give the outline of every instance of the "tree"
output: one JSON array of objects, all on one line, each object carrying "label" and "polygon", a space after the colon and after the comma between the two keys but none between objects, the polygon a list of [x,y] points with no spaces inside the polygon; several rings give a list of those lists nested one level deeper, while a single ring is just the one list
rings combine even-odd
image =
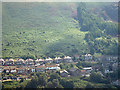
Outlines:
[{"label": "tree", "polygon": [[52,81],[54,79],[60,79],[61,78],[59,74],[57,73],[53,73],[50,75],[50,79],[48,80]]},{"label": "tree", "polygon": [[63,88],[62,84],[61,86],[58,79],[53,79],[53,80],[48,82],[46,86],[46,88]]},{"label": "tree", "polygon": [[73,88],[74,86],[73,81],[70,81],[66,79],[60,79],[60,84],[65,88]]},{"label": "tree", "polygon": [[23,77],[20,81],[20,83],[24,81]]},{"label": "tree", "polygon": [[49,81],[45,87],[48,88],[54,88],[54,87],[51,81]]},{"label": "tree", "polygon": [[94,86],[88,83],[85,88],[94,88]]},{"label": "tree", "polygon": [[48,80],[48,76],[44,73],[45,74],[41,74],[38,78],[39,78],[38,81],[39,85],[44,86],[47,84]]},{"label": "tree", "polygon": [[38,84],[39,85],[38,81],[39,81],[37,76],[33,77],[35,78],[31,78],[33,79],[27,83],[26,88],[37,88]]},{"label": "tree", "polygon": [[55,88],[63,88],[62,84],[61,86],[58,79],[53,79],[52,83]]},{"label": "tree", "polygon": [[102,75],[101,77],[100,73],[92,72],[90,75],[90,81],[93,82],[99,83],[102,82]]}]

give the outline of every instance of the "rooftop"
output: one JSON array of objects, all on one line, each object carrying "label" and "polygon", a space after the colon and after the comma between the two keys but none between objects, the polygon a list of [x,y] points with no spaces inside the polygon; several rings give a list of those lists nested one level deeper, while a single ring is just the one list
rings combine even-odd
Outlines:
[{"label": "rooftop", "polygon": [[67,73],[69,72],[65,70],[61,70],[63,71],[60,71],[60,73],[64,73],[63,72]]},{"label": "rooftop", "polygon": [[0,59],[0,61],[4,61],[4,59]]},{"label": "rooftop", "polygon": [[61,59],[63,58],[57,57],[56,56],[55,60]]},{"label": "rooftop", "polygon": [[33,59],[28,59],[25,61],[33,61]]},{"label": "rooftop", "polygon": [[93,56],[90,54],[85,54],[87,55],[83,55],[86,56]]},{"label": "rooftop", "polygon": [[49,57],[49,58],[44,59],[47,61],[52,60],[53,60],[53,59]]},{"label": "rooftop", "polygon": [[92,69],[92,67],[91,67],[86,67],[82,69],[87,70]]},{"label": "rooftop", "polygon": [[69,56],[65,56],[64,59],[71,59],[71,57]]},{"label": "rooftop", "polygon": [[20,61],[24,62],[24,59],[18,59],[15,61]]}]

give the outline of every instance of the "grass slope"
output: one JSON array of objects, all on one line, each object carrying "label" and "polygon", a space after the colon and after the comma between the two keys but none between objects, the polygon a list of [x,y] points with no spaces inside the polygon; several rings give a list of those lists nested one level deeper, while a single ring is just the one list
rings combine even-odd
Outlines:
[{"label": "grass slope", "polygon": [[[13,57],[11,58],[17,57],[32,56],[38,58],[39,58],[44,55],[47,56],[51,56],[57,53],[63,53],[63,54],[72,56],[75,54],[79,54],[90,53],[88,46],[88,45],[84,39],[86,33],[89,33],[80,31],[79,23],[75,20],[77,17],[77,7],[78,3],[22,3],[24,2],[18,3],[16,2],[10,3],[3,2],[2,12],[3,11],[2,15],[3,19],[2,22],[3,26],[2,37],[3,44],[1,45],[3,46],[2,51],[2,56],[5,57]],[[105,6],[109,6],[112,4],[110,3],[86,3],[87,7],[93,14],[101,18],[103,18],[107,20],[110,18],[105,11],[103,7]],[[103,38],[98,38],[101,39]]]},{"label": "grass slope", "polygon": [[63,53],[67,55],[72,55],[77,52],[76,51],[76,49],[79,54],[82,52],[82,49],[86,49],[87,45],[85,41],[83,40],[84,38],[85,32],[81,32],[78,27],[78,22],[73,19],[74,14],[75,16],[76,8],[76,4],[72,3],[3,3],[3,52],[3,57],[18,57],[26,55],[30,56],[33,55],[31,56],[37,55],[35,56],[40,57],[41,54],[45,54],[49,55],[50,53],[54,53],[59,52]]}]

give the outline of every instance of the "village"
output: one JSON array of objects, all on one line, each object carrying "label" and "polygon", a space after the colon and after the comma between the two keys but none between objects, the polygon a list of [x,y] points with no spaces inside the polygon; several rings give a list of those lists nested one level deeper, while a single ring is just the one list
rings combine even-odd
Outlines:
[{"label": "village", "polygon": [[[65,56],[64,58],[57,57],[53,59],[49,57],[45,59],[36,59],[38,60],[29,59],[23,60],[25,59],[0,59],[0,72],[1,76],[0,79],[1,81],[12,80],[21,80],[21,78],[24,78],[26,80],[30,80],[32,78],[31,73],[40,72],[46,72],[50,73],[59,71],[61,77],[66,77],[75,76],[73,77],[81,76],[85,76],[89,77],[92,71],[100,72],[101,76],[106,77],[104,76],[108,73],[113,73],[117,71],[118,69],[118,57],[116,56],[102,56],[98,57],[94,60],[92,55],[91,54],[87,54],[83,56],[85,62],[93,63],[97,63],[92,66],[87,67],[83,67],[81,70],[77,68],[71,67],[69,70],[61,69],[60,64],[62,63],[66,64],[70,63],[74,64],[78,63],[78,61],[74,60],[73,58],[69,56]],[[116,85],[118,85],[118,80],[114,80],[112,83]],[[81,62],[83,61],[78,60]]]}]

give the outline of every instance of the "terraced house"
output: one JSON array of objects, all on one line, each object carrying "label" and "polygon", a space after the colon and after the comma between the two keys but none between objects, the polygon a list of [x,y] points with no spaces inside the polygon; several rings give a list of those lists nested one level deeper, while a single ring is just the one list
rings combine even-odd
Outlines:
[{"label": "terraced house", "polygon": [[72,58],[69,56],[65,56],[64,59],[63,63],[64,62],[69,63],[73,62]]},{"label": "terraced house", "polygon": [[0,66],[4,65],[4,61],[5,63],[4,59],[0,59]]},{"label": "terraced house", "polygon": [[84,59],[87,60],[92,60],[92,55],[90,54],[86,54],[85,56],[84,54]]},{"label": "terraced house", "polygon": [[26,67],[27,66],[34,65],[34,63],[33,59],[27,59],[25,62]]},{"label": "terraced house", "polygon": [[50,58],[46,58],[45,61],[45,63],[52,63],[53,61],[53,59],[49,57]]},{"label": "terraced house", "polygon": [[57,64],[53,65],[47,65],[46,67],[46,71],[49,72],[54,72],[58,70],[60,70],[60,66],[59,68]]},{"label": "terraced house", "polygon": [[22,68],[17,68],[17,74],[26,74],[27,73],[27,69],[24,67]]},{"label": "terraced house", "polygon": [[40,66],[36,67],[36,72],[44,72],[46,68],[45,66]]},{"label": "terraced house", "polygon": [[54,59],[54,63],[59,63],[63,62],[63,59],[59,57],[57,57]]},{"label": "terraced house", "polygon": [[16,60],[15,60],[14,64],[17,65],[24,65],[25,63],[23,59],[18,59]]},{"label": "terraced house", "polygon": [[36,66],[41,65],[42,65],[44,61],[42,60],[44,59],[37,59],[36,61],[35,59],[35,64]]},{"label": "terraced house", "polygon": [[4,64],[4,65],[9,66],[13,66],[14,64],[14,60],[12,59],[7,60],[9,59],[7,59]]}]

